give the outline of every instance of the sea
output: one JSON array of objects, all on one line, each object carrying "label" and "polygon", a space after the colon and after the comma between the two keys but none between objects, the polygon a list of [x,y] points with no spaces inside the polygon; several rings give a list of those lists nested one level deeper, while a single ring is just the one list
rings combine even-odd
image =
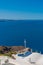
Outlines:
[{"label": "sea", "polygon": [[27,42],[26,43],[26,47],[28,47],[32,49],[34,51],[43,53],[43,20],[0,20],[0,46],[24,46],[24,40],[25,38]]}]

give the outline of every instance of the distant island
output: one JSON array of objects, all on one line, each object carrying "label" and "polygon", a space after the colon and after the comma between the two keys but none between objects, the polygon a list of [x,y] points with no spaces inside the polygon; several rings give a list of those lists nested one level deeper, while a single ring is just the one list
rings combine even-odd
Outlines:
[{"label": "distant island", "polygon": [[31,49],[30,48],[26,48],[23,46],[0,46],[0,55],[12,56],[12,54],[17,54],[19,51],[19,53],[27,51],[31,51]]}]

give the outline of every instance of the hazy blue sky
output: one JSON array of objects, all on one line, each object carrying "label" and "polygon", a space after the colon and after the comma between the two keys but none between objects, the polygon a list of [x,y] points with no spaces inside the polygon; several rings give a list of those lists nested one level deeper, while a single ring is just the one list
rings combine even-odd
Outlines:
[{"label": "hazy blue sky", "polygon": [[0,0],[0,19],[43,19],[43,0]]}]

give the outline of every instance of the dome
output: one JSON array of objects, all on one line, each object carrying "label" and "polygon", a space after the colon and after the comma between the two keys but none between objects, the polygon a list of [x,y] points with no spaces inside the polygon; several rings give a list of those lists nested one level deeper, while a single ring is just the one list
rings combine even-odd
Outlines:
[{"label": "dome", "polygon": [[43,54],[36,63],[38,65],[43,65]]},{"label": "dome", "polygon": [[39,58],[40,58],[41,54],[36,52],[33,53],[25,58],[23,59],[27,62],[34,63],[36,63]]}]

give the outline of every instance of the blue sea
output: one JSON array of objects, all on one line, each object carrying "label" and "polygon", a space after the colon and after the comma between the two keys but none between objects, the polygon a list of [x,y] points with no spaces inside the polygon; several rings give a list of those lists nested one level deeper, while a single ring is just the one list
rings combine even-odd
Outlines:
[{"label": "blue sea", "polygon": [[28,40],[27,41],[27,47],[29,47],[33,49],[35,51],[41,52],[40,51],[43,53],[43,20],[0,20],[0,45],[5,46],[14,46],[12,45],[19,46],[24,46],[24,39]]}]

